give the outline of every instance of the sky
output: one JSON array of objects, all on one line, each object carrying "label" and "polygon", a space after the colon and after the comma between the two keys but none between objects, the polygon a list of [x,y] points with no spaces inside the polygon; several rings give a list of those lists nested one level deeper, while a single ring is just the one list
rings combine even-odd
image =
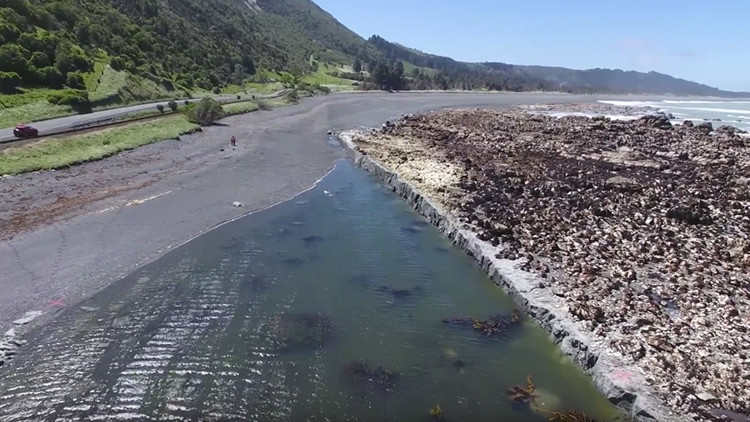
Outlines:
[{"label": "sky", "polygon": [[603,68],[660,72],[727,90],[750,91],[750,0],[693,1],[645,0],[379,0],[372,1],[332,0],[314,0],[318,5],[332,14],[343,24],[365,38],[377,34],[391,41],[434,54],[448,56],[461,61],[495,61],[516,64],[560,66],[578,69]]}]

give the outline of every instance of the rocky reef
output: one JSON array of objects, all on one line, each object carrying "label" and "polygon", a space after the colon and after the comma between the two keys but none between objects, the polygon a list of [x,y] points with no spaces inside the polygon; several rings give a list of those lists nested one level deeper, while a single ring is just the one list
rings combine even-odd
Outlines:
[{"label": "rocky reef", "polygon": [[[639,372],[613,371],[623,384],[643,384],[644,391],[652,391],[677,414],[697,420],[741,419],[750,412],[750,248],[750,140],[729,129],[715,130],[710,123],[672,125],[666,115],[652,115],[630,121],[570,116],[559,118],[514,111],[453,110],[405,117],[374,132],[349,134],[354,150],[393,172],[441,207],[461,225],[494,251],[495,263],[533,274],[533,294],[556,299],[575,325],[588,335],[585,355],[594,361],[582,364],[589,369],[599,356],[589,355],[592,347],[604,350]],[[410,192],[413,201],[419,194]]]}]

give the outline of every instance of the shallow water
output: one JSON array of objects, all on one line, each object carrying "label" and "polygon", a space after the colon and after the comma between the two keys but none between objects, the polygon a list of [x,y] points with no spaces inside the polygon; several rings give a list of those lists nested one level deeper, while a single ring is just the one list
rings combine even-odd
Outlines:
[{"label": "shallow water", "polygon": [[715,129],[723,125],[730,125],[746,131],[750,130],[750,101],[714,101],[692,100],[664,100],[662,101],[599,101],[604,103],[621,106],[649,106],[674,116],[673,124],[680,124],[687,120],[692,120],[695,124],[710,120]]},{"label": "shallow water", "polygon": [[[28,419],[70,420],[430,420],[429,409],[439,404],[447,420],[547,420],[547,413],[512,406],[505,391],[532,376],[538,389],[539,405],[549,410],[577,409],[602,420],[614,419],[618,413],[594,389],[586,377],[556,349],[543,331],[524,318],[502,338],[485,337],[470,327],[451,326],[440,321],[453,315],[479,317],[513,313],[513,302],[461,251],[457,249],[395,195],[348,162],[342,161],[318,186],[288,202],[219,227],[118,282],[76,308],[68,309],[49,325],[29,336],[30,343],[0,376],[0,421]],[[357,377],[345,368],[355,360],[394,373],[394,378]]]}]

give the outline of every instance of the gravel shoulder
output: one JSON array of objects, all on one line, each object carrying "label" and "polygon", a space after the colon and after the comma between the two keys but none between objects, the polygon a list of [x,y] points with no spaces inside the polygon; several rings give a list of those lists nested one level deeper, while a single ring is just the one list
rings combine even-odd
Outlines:
[{"label": "gravel shoulder", "polygon": [[[346,133],[357,152],[399,176],[453,217],[490,255],[481,264],[509,269],[508,289],[523,290],[522,299],[544,297],[550,310],[573,322],[569,332],[558,336],[559,322],[539,321],[558,337],[572,337],[565,345],[584,368],[608,381],[595,380],[601,388],[614,383],[621,392],[652,392],[672,410],[675,419],[718,420],[723,416],[743,422],[750,411],[750,335],[747,322],[750,315],[750,202],[748,191],[750,176],[750,142],[724,128],[711,135],[707,126],[684,124],[674,128],[664,116],[625,121],[575,116],[556,118],[517,111],[457,110],[406,117],[377,131]],[[605,359],[618,364],[603,371],[591,369]],[[405,196],[417,202],[419,196],[411,192]]]}]

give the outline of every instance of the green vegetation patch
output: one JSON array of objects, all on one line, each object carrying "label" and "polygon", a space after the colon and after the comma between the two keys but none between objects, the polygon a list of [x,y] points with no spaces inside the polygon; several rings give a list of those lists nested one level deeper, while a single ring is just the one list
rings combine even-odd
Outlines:
[{"label": "green vegetation patch", "polygon": [[135,123],[103,130],[86,134],[62,138],[49,138],[19,147],[10,148],[0,151],[0,174],[17,174],[39,170],[63,168],[78,164],[103,158],[144,145],[175,137],[194,130],[199,126],[189,122],[185,116],[178,115],[152,121]]},{"label": "green vegetation patch", "polygon": [[96,90],[92,91],[90,97],[93,102],[100,101],[106,98],[118,95],[118,90],[127,85],[127,73],[122,71],[117,71],[107,65],[103,70],[103,72],[99,80]]},{"label": "green vegetation patch", "polygon": [[73,110],[70,106],[62,105],[55,105],[51,104],[46,100],[24,104],[20,106],[4,109],[0,109],[0,127],[12,127],[22,123],[27,123],[44,119],[59,117],[72,114]]},{"label": "green vegetation patch", "polygon": [[242,114],[256,111],[260,109],[259,104],[255,101],[249,101],[245,102],[242,102],[224,105],[223,107],[224,111],[227,116],[231,115]]}]

